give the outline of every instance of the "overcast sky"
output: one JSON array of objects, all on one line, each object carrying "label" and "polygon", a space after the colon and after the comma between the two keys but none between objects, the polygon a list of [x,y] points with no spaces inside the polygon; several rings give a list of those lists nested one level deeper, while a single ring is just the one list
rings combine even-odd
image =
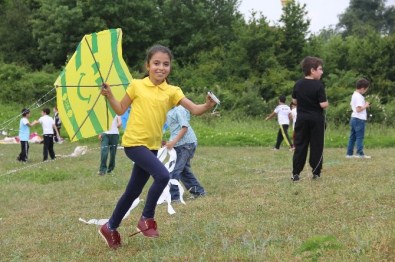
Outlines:
[{"label": "overcast sky", "polygon": [[[327,28],[331,25],[335,26],[338,22],[338,15],[344,12],[349,4],[349,0],[295,0],[302,4],[306,4],[306,8],[308,12],[308,17],[310,20],[310,31],[313,33],[318,33],[320,29]],[[256,11],[261,11],[264,16],[272,23],[278,23],[282,12],[281,0],[242,0],[239,9],[244,15],[247,20],[250,16],[252,9]],[[395,5],[395,0],[387,0],[387,5]]]}]

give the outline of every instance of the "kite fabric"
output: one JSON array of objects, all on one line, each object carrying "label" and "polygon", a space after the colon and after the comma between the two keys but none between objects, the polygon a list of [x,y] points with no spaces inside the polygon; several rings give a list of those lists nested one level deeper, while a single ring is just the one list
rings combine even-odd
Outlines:
[{"label": "kite fabric", "polygon": [[[158,205],[167,202],[167,212],[171,215],[176,213],[174,209],[171,204],[171,199],[170,188],[170,184],[177,185],[180,193],[180,199],[181,203],[186,204],[183,198],[183,195],[185,191],[181,184],[180,184],[178,180],[174,179],[170,179],[169,183],[165,188],[157,202]],[[162,147],[158,152],[157,157],[165,166],[169,171],[174,169],[175,164],[177,157],[176,153],[174,149],[169,150],[165,147]],[[87,224],[102,225],[108,222],[109,219],[92,219],[86,220],[82,218],[79,218],[79,222],[80,221]],[[139,197],[132,202],[132,205],[123,218],[123,220],[127,218],[130,214],[133,209],[138,206],[141,201]]]},{"label": "kite fabric", "polygon": [[131,83],[132,77],[126,64],[122,56],[122,31],[118,28],[85,35],[79,44],[75,52],[65,67],[56,80],[54,84],[56,88],[57,106],[62,123],[69,136],[71,141],[75,141],[97,135],[105,131],[109,130],[112,120],[116,115],[108,103],[105,97],[100,95],[103,83],[108,83],[111,87],[112,92],[115,98],[119,100],[125,95],[127,86]]}]

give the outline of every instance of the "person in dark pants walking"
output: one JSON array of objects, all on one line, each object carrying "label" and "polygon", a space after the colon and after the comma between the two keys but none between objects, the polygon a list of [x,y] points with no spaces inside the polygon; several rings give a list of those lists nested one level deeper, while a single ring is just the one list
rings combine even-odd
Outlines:
[{"label": "person in dark pants walking", "polygon": [[320,80],[323,73],[323,61],[316,57],[312,57],[308,56],[303,60],[301,64],[305,77],[296,82],[292,94],[292,101],[297,107],[297,119],[295,127],[295,149],[293,157],[293,161],[292,180],[297,182],[300,178],[300,174],[304,167],[306,160],[309,147],[310,149],[309,163],[312,169],[313,179],[320,178],[323,161],[324,138],[325,122],[324,109],[329,106],[327,99],[324,85]]}]

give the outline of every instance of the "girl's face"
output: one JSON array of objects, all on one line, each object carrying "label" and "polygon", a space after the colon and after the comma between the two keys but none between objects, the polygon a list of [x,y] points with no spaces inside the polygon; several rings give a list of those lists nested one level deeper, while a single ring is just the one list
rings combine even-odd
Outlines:
[{"label": "girl's face", "polygon": [[170,56],[166,53],[160,52],[156,52],[151,58],[149,62],[146,66],[149,76],[150,79],[153,84],[158,85],[164,82],[171,70],[171,63]]}]

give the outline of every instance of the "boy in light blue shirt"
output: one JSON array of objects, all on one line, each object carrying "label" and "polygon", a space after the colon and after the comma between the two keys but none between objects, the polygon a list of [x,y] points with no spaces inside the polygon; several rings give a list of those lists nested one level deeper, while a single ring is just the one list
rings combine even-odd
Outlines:
[{"label": "boy in light blue shirt", "polygon": [[30,127],[33,125],[29,122],[28,118],[30,117],[30,110],[25,108],[21,111],[22,116],[19,127],[19,138],[21,146],[21,151],[17,158],[17,161],[23,162],[25,163],[28,159],[29,143],[30,131]]},{"label": "boy in light blue shirt", "polygon": [[[170,137],[165,146],[169,149],[174,148],[177,154],[177,160],[174,169],[170,174],[171,179],[181,180],[186,189],[192,194],[192,199],[206,195],[206,192],[192,172],[190,161],[193,157],[197,146],[197,138],[192,128],[189,123],[190,119],[190,112],[181,106],[176,106],[167,113],[167,117],[166,124],[170,131]],[[178,187],[175,185],[171,185],[170,192],[172,201],[176,202],[180,201],[180,197]]]}]

